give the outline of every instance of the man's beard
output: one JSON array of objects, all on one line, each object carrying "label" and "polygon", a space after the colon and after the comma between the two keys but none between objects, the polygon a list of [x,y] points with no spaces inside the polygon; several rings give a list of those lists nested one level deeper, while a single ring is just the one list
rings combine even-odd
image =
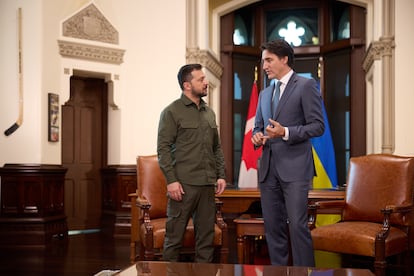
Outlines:
[{"label": "man's beard", "polygon": [[206,88],[205,90],[203,90],[199,92],[198,92],[194,90],[192,90],[192,94],[195,96],[200,98],[201,99],[203,97],[207,96],[208,93]]}]

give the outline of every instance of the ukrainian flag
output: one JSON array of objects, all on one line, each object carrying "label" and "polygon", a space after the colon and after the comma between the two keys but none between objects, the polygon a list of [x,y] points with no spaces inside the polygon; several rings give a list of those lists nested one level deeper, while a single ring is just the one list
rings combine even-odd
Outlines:
[{"label": "ukrainian flag", "polygon": [[[313,180],[313,189],[336,189],[338,184],[337,181],[336,162],[333,142],[328,119],[323,99],[322,101],[322,109],[324,120],[325,130],[322,136],[311,138],[312,148],[316,173],[316,175]],[[340,254],[329,252],[319,251],[315,251],[315,257],[316,267],[341,267],[341,259]],[[315,224],[316,227],[335,223],[341,220],[341,215],[337,214],[318,214]],[[311,74],[300,74],[305,77],[312,78]]]},{"label": "ukrainian flag", "polygon": [[327,188],[325,189],[333,188],[337,188],[337,177],[335,155],[332,137],[327,116],[325,106],[322,100],[322,108],[325,126],[325,130],[322,136],[311,138],[314,161],[316,170],[316,175],[313,180],[313,187],[317,189]]},{"label": "ukrainian flag", "polygon": [[[335,155],[334,148],[327,116],[325,106],[322,100],[322,108],[325,126],[325,130],[323,136],[315,137],[311,139],[315,167],[316,171],[316,175],[313,180],[313,189],[332,189],[337,188],[337,179]],[[335,223],[341,219],[341,215],[337,214],[319,214],[316,221],[315,226],[317,227],[323,225]]]},{"label": "ukrainian flag", "polygon": [[[313,180],[313,189],[333,189],[337,188],[338,182],[337,180],[336,163],[334,147],[332,138],[328,119],[325,107],[323,100],[321,104],[324,119],[325,129],[324,134],[318,137],[311,138],[312,148],[316,173],[316,175]],[[317,227],[323,225],[335,223],[341,219],[341,215],[335,214],[330,215],[324,214],[319,214],[317,218],[315,225]],[[319,81],[318,83],[318,89],[319,87]]]},{"label": "ukrainian flag", "polygon": [[[322,109],[324,120],[325,126],[325,130],[322,136],[311,138],[314,161],[316,170],[316,175],[313,180],[313,189],[331,189],[337,187],[337,177],[335,155],[333,143],[327,115],[325,107],[322,99]],[[307,78],[312,78],[312,75],[309,73],[299,73],[297,74]],[[318,81],[318,90],[320,87]]]}]

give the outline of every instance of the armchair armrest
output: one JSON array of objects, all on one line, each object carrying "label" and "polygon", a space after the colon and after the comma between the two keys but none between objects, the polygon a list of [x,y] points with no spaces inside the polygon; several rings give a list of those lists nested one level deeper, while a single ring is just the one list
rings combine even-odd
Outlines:
[{"label": "armchair armrest", "polygon": [[131,217],[131,244],[135,245],[135,242],[139,240],[138,229],[139,210],[138,209],[136,205],[136,200],[138,196],[137,193],[130,193],[128,195],[130,199]]},{"label": "armchair armrest", "polygon": [[149,210],[151,206],[151,205],[147,199],[141,197],[137,197],[136,202],[136,206],[144,210]]},{"label": "armchair armrest", "polygon": [[342,211],[345,205],[345,200],[327,200],[323,201],[318,201],[312,204],[308,204],[308,226],[311,230],[315,228],[317,226],[315,226],[317,214],[342,214]]},{"label": "armchair armrest", "polygon": [[325,210],[327,209],[335,211],[342,211],[345,205],[345,201],[343,200],[328,200],[324,201],[321,201],[315,202],[316,208],[320,210]]},{"label": "armchair armrest", "polygon": [[139,207],[141,212],[140,211],[139,221],[141,222],[140,224],[144,223],[147,232],[152,232],[151,218],[150,217],[149,211],[151,207],[151,205],[148,200],[142,197],[138,197],[136,200],[136,206]]},{"label": "armchair armrest", "polygon": [[132,220],[134,216],[138,214],[137,205],[136,207],[136,202],[138,195],[136,192],[134,193],[127,194],[130,199],[130,204],[129,202],[130,206],[129,206],[131,209],[131,218]]},{"label": "armchair armrest", "polygon": [[413,205],[411,204],[403,204],[401,205],[396,206],[394,205],[388,205],[382,210],[380,211],[384,212],[391,211],[391,213],[402,213],[404,214],[412,211]]},{"label": "armchair armrest", "polygon": [[135,193],[131,193],[127,195],[130,197],[131,218],[131,224],[130,245],[130,262],[133,263],[135,262],[136,254],[135,255],[136,249],[136,244],[140,239],[138,230],[138,226],[139,222],[138,223],[139,218],[139,214],[138,209],[136,205],[136,200],[139,194]]},{"label": "armchair armrest", "polygon": [[218,228],[222,229],[222,230],[227,228],[227,225],[224,220],[222,213],[222,209],[223,203],[220,199],[216,198],[215,197],[216,211],[216,224],[220,227]]},{"label": "armchair armrest", "polygon": [[222,212],[223,201],[216,197],[215,199],[216,209],[216,222],[217,226],[221,229],[222,233],[221,237],[222,239],[222,243],[221,245],[224,252],[222,251],[222,254],[227,255],[228,253],[228,232],[227,234],[228,228],[226,222],[225,222],[223,217]]},{"label": "armchair armrest", "polygon": [[409,218],[407,218],[407,214],[411,212],[413,205],[411,204],[403,204],[401,205],[388,205],[383,209],[381,209],[381,212],[384,216],[383,223],[381,231],[377,234],[377,238],[382,239],[386,239],[387,235],[388,236],[391,224],[391,215],[394,213],[398,213],[402,215],[402,225],[406,225],[410,222],[408,222]]}]

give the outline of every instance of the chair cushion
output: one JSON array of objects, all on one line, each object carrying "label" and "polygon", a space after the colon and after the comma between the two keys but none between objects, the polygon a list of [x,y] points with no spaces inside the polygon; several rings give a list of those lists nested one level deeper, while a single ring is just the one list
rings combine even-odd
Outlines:
[{"label": "chair cushion", "polygon": [[[315,228],[311,232],[313,241],[314,249],[319,250],[335,252],[339,253],[352,254],[374,257],[375,255],[375,240],[376,234],[381,230],[381,224],[366,222],[361,222],[347,221]],[[385,242],[385,252],[386,256],[394,255],[402,252],[401,245],[407,244],[408,239],[406,234],[401,230],[395,227],[391,227],[390,233]],[[403,248],[407,249],[405,245]]]},{"label": "chair cushion", "polygon": [[[160,218],[151,220],[151,224],[153,225],[153,245],[154,249],[162,249],[163,247],[165,236],[165,226],[167,218]],[[187,230],[184,236],[183,247],[188,247],[190,248],[195,246],[194,227],[192,219],[191,218],[187,226]],[[216,223],[215,225],[214,246],[220,246],[222,243],[222,232]],[[140,230],[140,235],[141,241],[145,240],[144,238],[145,232],[145,228],[143,223]]]}]

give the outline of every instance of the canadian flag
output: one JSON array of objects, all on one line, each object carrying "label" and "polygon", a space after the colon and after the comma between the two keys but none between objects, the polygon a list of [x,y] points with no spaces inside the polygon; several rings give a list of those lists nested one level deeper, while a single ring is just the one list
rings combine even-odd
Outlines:
[{"label": "canadian flag", "polygon": [[258,184],[257,169],[257,162],[259,157],[261,156],[262,150],[261,148],[255,150],[253,145],[251,141],[252,133],[254,126],[255,117],[258,100],[258,90],[256,80],[253,84],[250,100],[247,117],[244,137],[243,142],[242,155],[240,169],[239,173],[238,188],[256,188]]}]

